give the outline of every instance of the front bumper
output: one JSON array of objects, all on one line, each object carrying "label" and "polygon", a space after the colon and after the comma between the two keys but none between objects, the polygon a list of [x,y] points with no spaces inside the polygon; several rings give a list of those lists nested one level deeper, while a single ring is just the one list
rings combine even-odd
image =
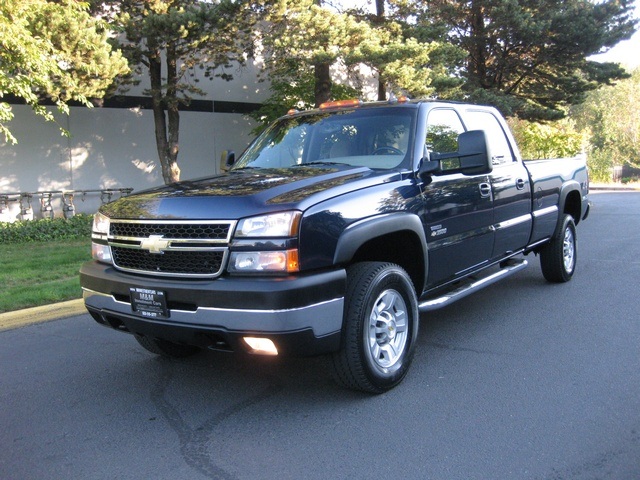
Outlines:
[{"label": "front bumper", "polygon": [[[247,336],[267,337],[274,342],[281,355],[313,355],[335,351],[340,347],[346,274],[342,269],[301,276],[260,278],[240,277],[223,277],[212,280],[175,280],[129,274],[117,271],[114,267],[91,261],[81,267],[80,276],[85,304],[89,312],[98,323],[122,331],[218,350],[250,351],[242,337]],[[165,292],[169,310],[169,319],[156,319],[143,317],[133,311],[129,296],[130,287],[151,288]]]}]

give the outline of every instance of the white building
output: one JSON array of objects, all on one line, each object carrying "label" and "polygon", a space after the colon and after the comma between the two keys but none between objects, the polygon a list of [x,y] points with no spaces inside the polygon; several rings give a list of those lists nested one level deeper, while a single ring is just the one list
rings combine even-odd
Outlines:
[{"label": "white building", "polygon": [[[149,98],[142,95],[144,84],[122,96],[106,100],[102,108],[71,107],[69,116],[56,114],[59,126],[36,116],[27,105],[12,104],[15,117],[8,126],[18,141],[17,145],[6,144],[0,136],[0,221],[14,221],[30,215],[20,215],[28,206],[29,198],[19,194],[32,193],[33,218],[50,216],[50,208],[56,216],[63,216],[63,191],[76,191],[73,201],[77,213],[94,213],[103,200],[119,198],[119,188],[139,190],[163,184],[156,148],[153,117]],[[258,82],[256,65],[233,71],[234,80],[230,82],[218,79],[200,81],[199,86],[208,93],[180,112],[180,151],[178,159],[181,170],[181,179],[197,178],[218,172],[221,152],[228,149],[241,153],[252,138],[251,131],[254,125],[246,115],[269,95],[268,84]],[[61,135],[59,125],[71,133],[69,138]],[[51,192],[51,205],[47,206],[49,195],[36,192]]]}]

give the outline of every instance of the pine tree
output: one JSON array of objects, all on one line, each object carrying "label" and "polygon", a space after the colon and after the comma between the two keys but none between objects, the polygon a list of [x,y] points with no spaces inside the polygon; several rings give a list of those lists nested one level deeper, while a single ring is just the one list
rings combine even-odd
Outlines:
[{"label": "pine tree", "polygon": [[563,118],[568,106],[582,102],[587,92],[626,77],[626,72],[618,64],[590,62],[588,56],[605,51],[633,34],[637,21],[632,18],[633,0],[607,0],[600,2],[580,0],[421,0],[404,5],[406,16],[417,18],[416,27],[424,37],[448,42],[463,49],[468,55],[461,72],[465,80],[464,98],[498,106],[506,115],[535,120],[549,120]]},{"label": "pine tree", "polygon": [[[320,5],[317,0],[274,0],[266,2],[266,13],[258,40],[265,62],[265,71],[273,93],[264,107],[253,116],[266,123],[292,107],[305,108],[316,106],[328,100],[362,95],[365,82],[374,77],[391,93],[423,97],[434,94],[435,90],[432,84],[448,74],[442,53],[444,46],[436,42],[421,42],[406,35],[400,24],[353,13],[341,13]],[[377,91],[377,98],[386,97],[386,92]]]},{"label": "pine tree", "polygon": [[116,0],[97,3],[96,8],[103,14],[112,16],[112,24],[121,29],[120,47],[128,59],[138,79],[143,75],[148,75],[150,88],[144,92],[151,96],[154,119],[156,144],[164,182],[169,183],[180,180],[180,169],[178,163],[180,123],[180,106],[189,103],[193,95],[205,95],[193,79],[195,70],[202,71],[205,78],[219,77],[225,80],[233,79],[228,69],[233,63],[244,64],[246,45],[241,42],[246,32],[242,29],[252,19],[243,17],[243,4],[232,0],[215,0],[204,2],[197,0]]},{"label": "pine tree", "polygon": [[8,143],[16,143],[17,139],[11,134],[8,123],[14,117],[11,105],[1,99],[9,95],[22,100],[32,107],[34,112],[49,121],[54,120],[52,112],[43,105],[43,101],[50,98],[61,112],[68,113],[68,102],[74,100],[91,107],[90,99],[102,97],[117,76],[128,72],[127,62],[118,51],[113,51],[108,41],[109,31],[107,24],[92,17],[83,4],[72,0],[65,0],[58,2],[48,2],[44,0],[5,0],[0,3],[0,131]]}]

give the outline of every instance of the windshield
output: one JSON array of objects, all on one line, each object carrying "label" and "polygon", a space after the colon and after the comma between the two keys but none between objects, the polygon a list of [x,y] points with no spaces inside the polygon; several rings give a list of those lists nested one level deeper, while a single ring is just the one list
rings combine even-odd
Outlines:
[{"label": "windshield", "polygon": [[374,169],[386,169],[397,168],[410,154],[409,150],[412,140],[417,108],[390,108],[358,109],[334,112],[325,112],[281,119],[270,127],[258,137],[232,169],[249,168],[279,168],[318,163],[342,164],[356,166],[364,166]]}]

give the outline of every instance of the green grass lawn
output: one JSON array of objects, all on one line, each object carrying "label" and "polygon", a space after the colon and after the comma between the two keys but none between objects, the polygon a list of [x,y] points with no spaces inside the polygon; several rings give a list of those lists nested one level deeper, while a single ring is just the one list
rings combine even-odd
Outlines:
[{"label": "green grass lawn", "polygon": [[91,259],[90,244],[89,238],[79,240],[61,240],[44,242],[14,243],[0,243],[0,313],[62,301],[82,298],[78,272],[82,263]]}]

